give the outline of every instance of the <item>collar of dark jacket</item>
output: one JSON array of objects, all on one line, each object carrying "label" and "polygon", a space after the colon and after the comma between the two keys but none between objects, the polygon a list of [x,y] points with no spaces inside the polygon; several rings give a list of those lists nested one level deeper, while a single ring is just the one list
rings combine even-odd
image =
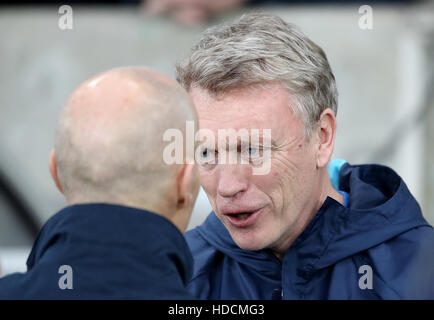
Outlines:
[{"label": "collar of dark jacket", "polygon": [[[295,252],[284,257],[292,260],[296,256],[297,273],[303,277],[308,278],[317,270],[330,266],[343,259],[385,242],[402,233],[419,226],[429,225],[423,217],[419,205],[409,191],[403,180],[390,168],[379,165],[370,165],[352,166],[346,163],[340,170],[340,189],[349,193],[349,206],[345,207],[335,200],[329,197],[325,201],[311,222],[288,250]],[[288,261],[289,264],[295,261]]]},{"label": "collar of dark jacket", "polygon": [[[91,255],[98,252],[98,248],[107,247],[114,251],[118,251],[119,255],[114,254],[113,257],[121,257],[127,255],[135,260],[130,262],[146,268],[149,263],[154,269],[158,263],[167,270],[166,264],[175,266],[185,285],[192,276],[192,257],[184,238],[180,230],[167,219],[152,212],[120,205],[93,203],[91,204],[80,204],[67,207],[52,216],[43,227],[37,238],[27,261],[28,270],[32,269],[44,256],[49,250],[55,250],[57,255],[73,256]],[[101,267],[107,266],[111,261],[101,261]]]}]

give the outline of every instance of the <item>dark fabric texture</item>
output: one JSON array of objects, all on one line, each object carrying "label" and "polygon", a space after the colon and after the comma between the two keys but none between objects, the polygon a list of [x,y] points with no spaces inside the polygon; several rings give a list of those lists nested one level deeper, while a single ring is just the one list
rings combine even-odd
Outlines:
[{"label": "dark fabric texture", "polygon": [[[24,274],[18,273],[0,278],[0,299],[192,299],[185,286],[192,274],[192,258],[184,238],[179,230],[166,218],[148,211],[118,205],[100,204],[84,204],[67,207],[56,214],[44,225],[35,242],[27,262],[28,271]],[[60,289],[59,282],[63,274],[58,272],[61,265],[69,265],[72,269],[73,289]]]}]

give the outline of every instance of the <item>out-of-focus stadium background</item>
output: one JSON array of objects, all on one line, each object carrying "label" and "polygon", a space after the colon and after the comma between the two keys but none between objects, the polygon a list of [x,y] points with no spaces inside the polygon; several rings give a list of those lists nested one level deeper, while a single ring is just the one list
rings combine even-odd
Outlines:
[{"label": "out-of-focus stadium background", "polygon": [[[272,5],[234,8],[201,23],[185,25],[166,17],[143,14],[143,9],[133,6],[93,6],[73,5],[73,30],[61,30],[58,26],[59,6],[0,7],[0,262],[1,274],[17,271],[25,271],[25,260],[38,231],[48,218],[65,205],[65,201],[55,187],[48,170],[48,154],[53,145],[58,114],[69,93],[81,82],[93,75],[117,66],[146,65],[174,78],[176,61],[187,55],[192,45],[205,28],[220,21],[234,18],[245,12],[261,10],[276,13],[286,20],[295,23],[326,52],[336,77],[339,91],[338,129],[334,158],[343,158],[352,163],[381,163],[392,167],[404,178],[421,206],[427,220],[434,224],[434,10],[431,1],[399,4],[373,4],[373,30],[362,30],[359,26],[359,4],[334,5],[330,4],[307,5],[303,4],[291,5],[277,2]],[[201,223],[211,209],[205,194],[200,192],[189,228]]]}]

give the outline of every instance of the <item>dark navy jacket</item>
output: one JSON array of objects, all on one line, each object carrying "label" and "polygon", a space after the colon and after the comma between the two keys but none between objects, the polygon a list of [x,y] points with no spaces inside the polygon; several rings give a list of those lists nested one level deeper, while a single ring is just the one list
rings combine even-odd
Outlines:
[{"label": "dark navy jacket", "polygon": [[[192,299],[185,286],[192,273],[192,258],[182,234],[170,221],[163,217],[150,212],[124,206],[103,204],[84,204],[67,207],[49,219],[41,231],[34,245],[27,262],[28,272],[23,274],[14,274],[0,278],[0,299]],[[59,273],[59,267],[66,264],[72,268],[72,289],[60,289],[59,282],[64,273]]]},{"label": "dark navy jacket", "polygon": [[[281,263],[269,250],[249,251],[238,248],[227,230],[213,212],[203,224],[187,233],[186,237],[194,258],[194,273],[188,289],[200,299],[409,299],[434,299],[434,230],[423,218],[418,204],[410,193],[402,179],[392,169],[378,165],[351,166],[345,163],[340,170],[339,188],[349,194],[348,208],[328,197],[312,221],[288,250]],[[368,275],[372,281],[368,282]]]}]

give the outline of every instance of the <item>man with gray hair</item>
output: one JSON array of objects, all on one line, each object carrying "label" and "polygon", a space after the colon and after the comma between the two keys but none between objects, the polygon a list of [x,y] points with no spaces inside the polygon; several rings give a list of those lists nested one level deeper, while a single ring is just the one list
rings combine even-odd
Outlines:
[{"label": "man with gray hair", "polygon": [[[338,95],[334,76],[323,50],[291,24],[274,15],[257,13],[245,15],[231,23],[224,23],[206,30],[188,58],[177,66],[177,79],[191,95],[199,117],[200,129],[208,129],[218,135],[219,130],[271,130],[271,140],[261,139],[247,149],[249,163],[228,164],[225,159],[227,149],[243,153],[238,136],[222,146],[204,142],[200,167],[201,184],[214,210],[202,225],[185,234],[194,258],[194,275],[188,287],[197,297],[205,299],[365,299],[434,298],[434,231],[423,217],[419,206],[401,178],[392,169],[379,165],[349,165],[344,160],[334,165],[335,181],[331,183],[327,167],[334,147]],[[269,171],[259,175],[253,172],[258,163],[269,163]]]},{"label": "man with gray hair", "polygon": [[0,279],[0,299],[193,299],[185,287],[192,273],[192,258],[182,234],[187,226],[199,187],[197,168],[194,164],[181,164],[167,165],[162,158],[163,147],[162,138],[165,131],[170,128],[185,132],[185,121],[195,121],[196,114],[187,93],[174,81],[156,72],[143,67],[131,67],[114,69],[87,80],[76,89],[67,102],[61,115],[54,149],[50,155],[49,165],[53,180],[66,199],[68,206],[50,218],[41,231],[34,245],[27,262],[28,271],[24,274],[13,274]]}]

